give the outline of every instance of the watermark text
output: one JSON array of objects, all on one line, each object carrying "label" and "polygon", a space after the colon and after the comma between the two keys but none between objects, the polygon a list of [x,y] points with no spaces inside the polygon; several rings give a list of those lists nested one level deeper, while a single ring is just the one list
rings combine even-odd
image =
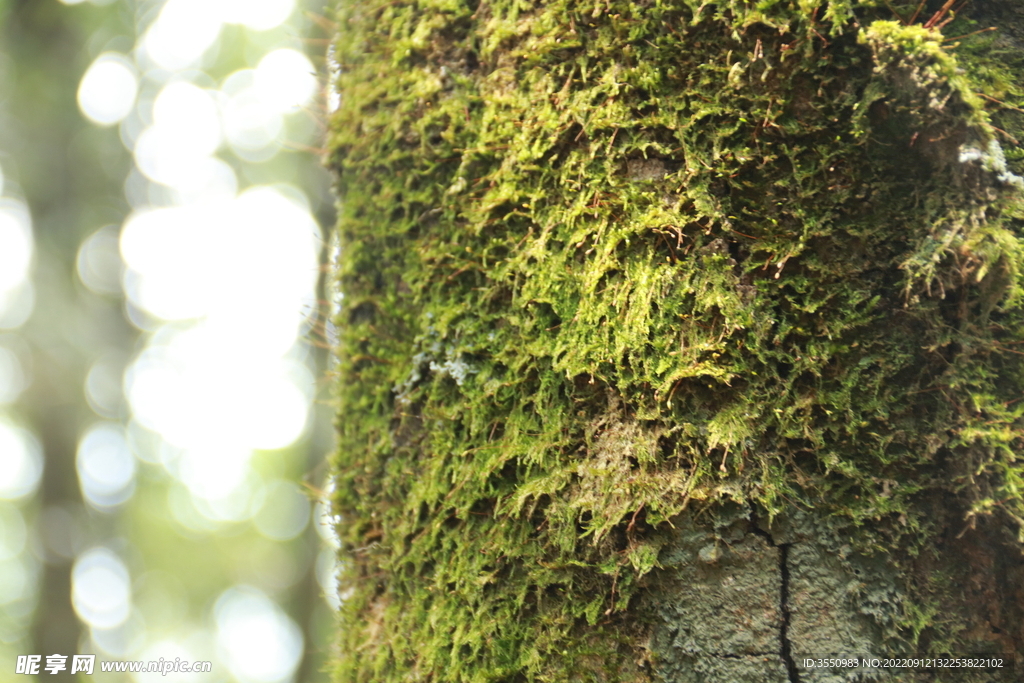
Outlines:
[{"label": "watermark text", "polygon": [[[66,655],[55,654],[44,657],[40,655],[18,655],[15,670],[15,674],[37,675],[42,673],[54,675],[68,670],[70,658],[70,673],[94,674],[97,655],[74,655],[70,657]],[[200,661],[190,662],[179,657],[172,660],[161,658],[157,660],[141,661],[99,661],[99,670],[103,672],[158,673],[165,675],[172,673],[206,673],[212,671],[212,661]]]}]

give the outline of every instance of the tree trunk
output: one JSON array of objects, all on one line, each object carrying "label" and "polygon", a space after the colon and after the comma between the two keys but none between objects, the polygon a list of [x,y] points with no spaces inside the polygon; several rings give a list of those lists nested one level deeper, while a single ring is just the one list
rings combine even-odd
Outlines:
[{"label": "tree trunk", "polygon": [[[1016,681],[1024,664],[1024,470],[1017,456],[1023,443],[1024,207],[1024,12],[1016,0],[976,0],[958,15],[942,0],[562,1],[340,3],[337,53],[341,104],[332,122],[331,155],[340,194],[339,451],[336,484],[345,565],[339,681]],[[1005,665],[948,669],[928,657],[984,655]],[[869,666],[871,657],[924,657],[909,666]]]}]

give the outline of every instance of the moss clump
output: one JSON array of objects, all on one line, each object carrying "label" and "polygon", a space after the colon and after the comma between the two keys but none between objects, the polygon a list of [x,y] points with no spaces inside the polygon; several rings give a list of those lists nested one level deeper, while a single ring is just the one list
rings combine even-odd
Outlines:
[{"label": "moss clump", "polygon": [[[850,530],[860,552],[926,552],[933,529],[921,497],[949,494],[971,515],[998,513],[1002,524],[1024,518],[1022,467],[1015,455],[1022,437],[1022,327],[1017,146],[997,139],[982,93],[987,83],[1018,87],[985,34],[955,49],[936,31],[900,24],[884,3],[850,0],[493,2],[401,0],[339,6],[340,107],[332,120],[331,150],[341,198],[340,427],[336,504],[341,516],[346,589],[339,681],[503,681],[630,680],[644,678],[643,619],[630,609],[647,573],[657,567],[663,529],[688,506],[734,501],[766,510],[807,509]],[[957,631],[908,598],[904,619],[885,625],[886,637],[910,640],[932,627],[944,643]],[[1024,127],[1013,109],[1002,109],[1003,129]],[[908,18],[917,2],[892,2]],[[945,28],[952,35],[970,21],[960,19]]]}]

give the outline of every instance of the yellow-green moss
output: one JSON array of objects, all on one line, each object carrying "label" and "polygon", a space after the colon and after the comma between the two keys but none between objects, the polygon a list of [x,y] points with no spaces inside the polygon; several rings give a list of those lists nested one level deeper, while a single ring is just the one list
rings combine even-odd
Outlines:
[{"label": "yellow-green moss", "polygon": [[[395,0],[342,3],[338,11],[341,107],[333,118],[330,146],[340,194],[339,432],[337,494],[346,566],[339,681],[505,681],[628,680],[643,678],[642,620],[628,610],[645,574],[657,566],[660,529],[689,505],[751,501],[771,514],[798,507],[854,525],[862,552],[924,549],[930,522],[914,505],[922,493],[947,490],[972,513],[1023,518],[1021,360],[1019,149],[992,129],[979,89],[996,84],[1020,100],[1020,88],[986,35],[946,45],[938,32],[901,24],[884,3],[852,0],[681,0],[487,1]],[[927,609],[908,605],[904,622],[885,627],[912,640]],[[999,110],[1003,130],[1024,128],[1013,108]],[[972,28],[960,18],[944,30],[951,36]],[[892,1],[907,18],[918,3]]]}]

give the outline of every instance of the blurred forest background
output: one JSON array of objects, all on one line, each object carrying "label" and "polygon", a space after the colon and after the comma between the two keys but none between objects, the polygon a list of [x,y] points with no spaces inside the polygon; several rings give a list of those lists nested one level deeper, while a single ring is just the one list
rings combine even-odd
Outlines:
[{"label": "blurred forest background", "polygon": [[[134,679],[272,682],[322,680],[336,604],[332,537],[319,501],[332,434],[324,382],[323,267],[326,229],[334,219],[328,179],[317,155],[329,102],[324,97],[328,29],[323,2],[308,0],[0,0],[0,682],[15,680],[16,655],[96,653],[98,660],[164,659],[213,660],[213,674],[135,674]],[[94,680],[128,680],[129,674],[100,674]]]}]

